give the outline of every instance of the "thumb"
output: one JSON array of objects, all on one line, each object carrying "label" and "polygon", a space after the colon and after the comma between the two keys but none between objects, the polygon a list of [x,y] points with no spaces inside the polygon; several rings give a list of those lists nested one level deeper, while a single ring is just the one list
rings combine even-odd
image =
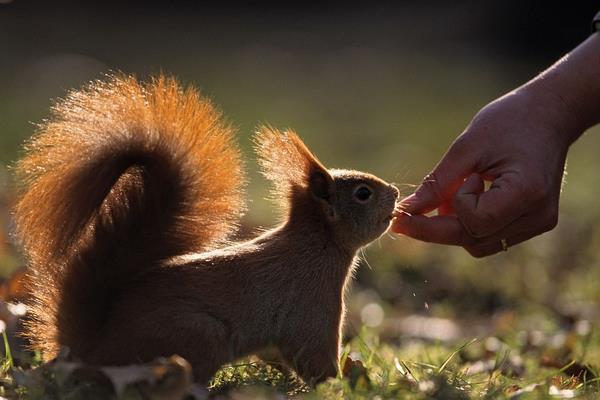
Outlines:
[{"label": "thumb", "polygon": [[465,178],[471,174],[474,169],[474,164],[472,156],[467,152],[459,148],[455,142],[434,169],[434,170],[425,177],[420,185],[413,194],[400,201],[398,209],[406,213],[413,214],[424,214],[438,208],[444,203],[452,203],[453,196],[463,182]]}]

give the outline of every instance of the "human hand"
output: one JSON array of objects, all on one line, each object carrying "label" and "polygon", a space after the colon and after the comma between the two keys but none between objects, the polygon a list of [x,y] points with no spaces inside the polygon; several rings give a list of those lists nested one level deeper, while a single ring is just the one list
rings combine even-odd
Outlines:
[{"label": "human hand", "polygon": [[[402,200],[392,225],[392,230],[424,241],[462,246],[474,256],[481,257],[493,254],[551,229],[557,224],[559,199],[566,156],[570,144],[588,128],[600,122],[600,32],[596,32],[555,64],[523,86],[485,106],[452,145],[439,163],[412,195]],[[428,217],[424,215],[436,209],[439,215]],[[491,187],[486,192],[484,181],[491,181]]]},{"label": "human hand", "polygon": [[[559,197],[567,151],[572,138],[577,136],[577,125],[561,99],[548,93],[522,88],[489,104],[478,113],[464,132],[458,137],[438,164],[412,195],[403,200],[392,224],[392,231],[425,241],[462,246],[476,258],[490,255],[552,229],[557,225]],[[436,209],[439,215],[429,216],[422,215]],[[484,190],[484,181],[491,181],[490,189]]]}]

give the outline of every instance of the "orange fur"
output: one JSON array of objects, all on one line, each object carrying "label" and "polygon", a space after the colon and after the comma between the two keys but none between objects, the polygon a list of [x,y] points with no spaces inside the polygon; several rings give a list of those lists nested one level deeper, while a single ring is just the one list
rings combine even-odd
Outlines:
[{"label": "orange fur", "polygon": [[182,90],[173,79],[160,77],[145,85],[131,77],[117,76],[71,93],[55,106],[52,117],[27,146],[27,156],[18,164],[18,174],[23,186],[15,211],[18,232],[29,258],[32,298],[28,335],[49,359],[62,346],[70,347],[72,356],[93,364],[125,364],[177,353],[191,362],[196,379],[205,383],[223,363],[274,345],[285,361],[310,383],[336,375],[344,313],[344,294],[352,275],[358,249],[382,234],[388,228],[398,191],[374,175],[356,171],[327,170],[294,133],[263,127],[255,138],[263,172],[275,184],[275,194],[287,210],[284,222],[253,240],[225,245],[243,211],[243,176],[239,152],[233,142],[232,131],[209,102],[192,89]]},{"label": "orange fur", "polygon": [[[239,150],[234,145],[231,126],[223,121],[219,112],[193,89],[182,90],[174,79],[161,76],[147,84],[140,84],[133,77],[111,76],[106,82],[98,81],[70,94],[54,106],[51,120],[40,126],[39,133],[26,145],[27,155],[17,166],[18,179],[22,184],[22,195],[15,209],[18,236],[22,239],[29,260],[34,296],[31,308],[32,321],[29,325],[30,336],[49,358],[55,354],[60,337],[80,337],[94,334],[97,323],[81,324],[81,315],[67,316],[57,308],[69,302],[62,285],[69,285],[74,292],[91,290],[81,295],[94,301],[106,296],[99,292],[119,287],[126,278],[149,267],[152,261],[191,251],[207,250],[223,242],[233,231],[244,209],[243,188],[244,177]],[[104,263],[119,263],[117,271],[106,267]],[[98,308],[107,307],[112,299],[106,299]],[[100,280],[108,286],[98,288]],[[87,285],[91,278],[99,281]]]},{"label": "orange fur", "polygon": [[259,163],[264,176],[273,183],[273,190],[272,197],[285,211],[288,206],[294,185],[305,189],[311,172],[315,168],[325,171],[325,167],[320,162],[301,140],[295,132],[288,130],[282,132],[269,126],[261,126],[257,132],[255,139],[255,145]]}]

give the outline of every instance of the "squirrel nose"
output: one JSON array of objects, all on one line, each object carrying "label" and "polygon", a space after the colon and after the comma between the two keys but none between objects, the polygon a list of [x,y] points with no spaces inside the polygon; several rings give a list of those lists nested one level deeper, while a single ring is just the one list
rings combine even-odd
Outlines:
[{"label": "squirrel nose", "polygon": [[399,196],[399,189],[395,186],[393,184],[389,184],[389,187],[392,189],[394,197],[397,199]]}]

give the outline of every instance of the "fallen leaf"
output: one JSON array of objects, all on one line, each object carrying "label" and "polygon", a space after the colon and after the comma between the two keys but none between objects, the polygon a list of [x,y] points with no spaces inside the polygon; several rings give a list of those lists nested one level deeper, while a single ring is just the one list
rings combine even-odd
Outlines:
[{"label": "fallen leaf", "polygon": [[363,364],[360,360],[353,360],[348,356],[342,369],[342,374],[349,378],[350,384],[352,388],[369,388],[371,384],[370,378],[368,376],[367,370]]}]

